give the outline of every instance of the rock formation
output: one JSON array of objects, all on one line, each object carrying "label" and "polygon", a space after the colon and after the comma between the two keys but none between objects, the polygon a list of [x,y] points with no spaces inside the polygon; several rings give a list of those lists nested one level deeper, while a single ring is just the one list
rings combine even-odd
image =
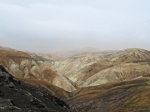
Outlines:
[{"label": "rock formation", "polygon": [[46,81],[63,89],[68,91],[72,91],[76,89],[68,79],[61,75],[59,75],[54,71],[47,65],[42,62],[37,62],[36,60],[26,53],[18,51],[12,51],[0,50],[0,64],[4,66],[11,74],[17,78],[22,78],[35,79],[42,80]]},{"label": "rock formation", "polygon": [[52,95],[49,91],[42,87],[38,85],[36,86],[32,86],[25,83],[15,78],[5,70],[3,66],[0,65],[0,111],[3,112],[69,112],[69,108],[67,104],[63,101],[56,97]]}]

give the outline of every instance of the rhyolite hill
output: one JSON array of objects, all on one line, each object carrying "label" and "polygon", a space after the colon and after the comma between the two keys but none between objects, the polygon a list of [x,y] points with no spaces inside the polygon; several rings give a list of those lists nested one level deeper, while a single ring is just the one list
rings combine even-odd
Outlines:
[{"label": "rhyolite hill", "polygon": [[[29,88],[24,87],[24,91],[28,91],[32,93],[32,89],[35,92],[31,95],[40,100],[34,101],[30,99],[29,103],[30,105],[28,109],[35,111],[41,103],[45,105],[45,107],[40,108],[39,111],[56,111],[61,112],[65,111],[78,112],[146,112],[150,111],[150,91],[150,51],[138,48],[126,49],[118,52],[114,51],[88,52],[80,53],[63,60],[57,58],[42,54],[35,54],[27,53],[19,51],[1,47],[0,52],[1,53],[0,60],[1,68],[5,69],[5,72],[10,75],[11,79],[7,84],[7,78],[2,78],[0,83],[7,86],[0,86],[9,89],[7,90],[12,90],[18,86],[18,80],[24,86],[28,86]],[[25,109],[25,107],[21,107],[17,105],[13,102],[20,102],[21,106],[25,99],[22,100],[22,102],[18,101],[20,99],[13,99],[10,94],[7,95],[8,91],[1,91],[1,103],[9,99],[10,103],[6,102],[6,103],[11,104],[17,111],[21,111],[18,109]],[[44,100],[43,96],[48,93],[52,98],[59,100],[57,103],[56,100]],[[49,102],[56,105],[47,105]],[[17,95],[20,94],[19,91],[15,91]],[[7,97],[4,101],[5,94]],[[37,94],[42,96],[36,96]],[[37,105],[33,105],[36,102]],[[41,91],[39,89],[39,88],[43,90]],[[32,106],[32,101],[34,102]],[[4,74],[1,75],[4,77]],[[39,93],[36,90],[40,91]],[[45,110],[50,109],[52,110]]]}]

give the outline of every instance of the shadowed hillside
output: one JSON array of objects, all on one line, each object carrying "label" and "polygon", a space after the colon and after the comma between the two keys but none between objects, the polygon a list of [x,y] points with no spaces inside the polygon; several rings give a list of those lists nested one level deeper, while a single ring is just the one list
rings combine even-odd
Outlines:
[{"label": "shadowed hillside", "polygon": [[45,81],[33,79],[17,78],[20,80],[28,84],[36,86],[40,85],[41,86],[47,89],[47,91],[48,89],[50,93],[55,96],[65,101],[65,100],[69,99],[69,93],[71,92],[68,92],[60,88],[49,83]]},{"label": "shadowed hillside", "polygon": [[41,112],[69,112],[69,110],[68,106],[65,102],[54,96],[47,90],[40,86],[32,86],[21,81],[15,78],[7,72],[4,68],[5,67],[0,66],[0,111],[3,112]]}]

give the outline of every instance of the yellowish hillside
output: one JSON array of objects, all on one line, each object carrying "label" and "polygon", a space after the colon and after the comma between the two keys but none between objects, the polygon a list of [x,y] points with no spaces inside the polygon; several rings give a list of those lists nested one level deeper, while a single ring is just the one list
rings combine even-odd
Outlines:
[{"label": "yellowish hillside", "polygon": [[63,89],[67,91],[72,91],[76,89],[72,84],[74,83],[70,83],[70,81],[65,77],[61,75],[59,75],[52,70],[49,66],[41,62],[39,63],[29,55],[26,53],[18,51],[12,51],[0,50],[0,64],[4,66],[11,74],[18,78],[24,78],[42,80],[52,84]]}]

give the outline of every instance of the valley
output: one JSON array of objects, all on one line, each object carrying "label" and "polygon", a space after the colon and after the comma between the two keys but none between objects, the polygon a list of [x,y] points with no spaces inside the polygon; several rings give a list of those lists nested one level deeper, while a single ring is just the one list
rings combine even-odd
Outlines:
[{"label": "valley", "polygon": [[[4,94],[1,96],[2,100],[10,98],[13,102],[17,102],[16,96],[9,97],[9,95],[5,95],[5,85],[9,87],[10,84],[13,84],[13,88],[22,87],[14,80],[18,80],[25,86],[29,86],[31,88],[44,88],[52,97],[56,97],[59,100],[64,102],[65,108],[61,104],[58,108],[54,106],[52,108],[56,109],[56,111],[61,112],[69,111],[72,112],[147,112],[150,110],[150,106],[148,102],[150,102],[149,96],[150,82],[150,51],[142,49],[137,48],[133,48],[117,51],[113,51],[87,52],[80,53],[70,57],[66,59],[50,54],[34,53],[12,50],[9,48],[1,47],[0,52],[1,77],[0,76],[1,81],[0,92]],[[23,111],[28,110],[28,109],[18,105],[17,103],[13,103],[9,102],[10,105],[5,105],[5,108],[0,107],[0,109],[4,112],[11,109],[11,108],[15,109],[19,112],[23,109]],[[43,102],[45,106],[41,108],[36,105],[28,108],[35,110],[38,108],[43,109],[49,112],[53,110],[44,102],[51,102],[57,105],[55,101],[47,101],[43,99],[39,99],[38,101]],[[4,71],[11,76],[8,77],[11,77],[9,81],[5,83],[4,78],[6,77]],[[40,94],[46,95],[41,90]],[[38,98],[42,98],[42,96],[38,96],[34,95]],[[4,105],[1,101],[0,105]],[[17,94],[20,93],[16,90]],[[27,97],[26,93],[24,97]],[[29,90],[25,87],[27,89],[23,91]],[[59,108],[63,110],[60,111]]]},{"label": "valley", "polygon": [[0,0],[0,112],[150,112],[150,0]]}]

